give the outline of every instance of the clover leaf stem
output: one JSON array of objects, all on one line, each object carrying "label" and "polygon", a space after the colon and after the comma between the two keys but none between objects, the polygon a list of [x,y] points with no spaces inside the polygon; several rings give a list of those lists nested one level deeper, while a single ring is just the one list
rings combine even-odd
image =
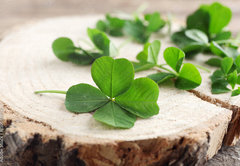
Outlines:
[{"label": "clover leaf stem", "polygon": [[118,51],[119,50],[125,46],[129,43],[133,41],[133,39],[131,38],[129,38],[127,39],[121,43],[118,47]]},{"label": "clover leaf stem", "polygon": [[[194,64],[193,63],[194,66],[209,73],[211,73],[211,71],[207,68],[200,65]],[[183,64],[184,64],[184,63],[183,62]]]},{"label": "clover leaf stem", "polygon": [[76,49],[75,47],[76,51],[81,50],[82,51],[87,55],[91,56],[93,59],[94,57],[86,51],[80,47],[76,47]]},{"label": "clover leaf stem", "polygon": [[36,91],[34,92],[35,94],[46,93],[53,93],[64,94],[68,93],[66,91],[56,90],[44,90],[40,91]]},{"label": "clover leaf stem", "polygon": [[222,40],[214,41],[219,44],[222,44],[231,43],[229,44],[234,43],[240,44],[240,40],[235,40],[237,39],[233,40],[235,39],[231,39],[227,40]]},{"label": "clover leaf stem", "polygon": [[78,44],[79,42],[78,46],[80,47],[80,41],[84,42],[86,44],[90,47],[96,49],[96,48],[90,41],[83,38],[81,38],[80,40],[79,38]]},{"label": "clover leaf stem", "polygon": [[167,68],[163,67],[163,65],[166,65],[164,64],[162,65],[156,65],[156,67],[157,67],[164,70],[169,72],[177,76],[178,76],[178,73],[174,72]]}]

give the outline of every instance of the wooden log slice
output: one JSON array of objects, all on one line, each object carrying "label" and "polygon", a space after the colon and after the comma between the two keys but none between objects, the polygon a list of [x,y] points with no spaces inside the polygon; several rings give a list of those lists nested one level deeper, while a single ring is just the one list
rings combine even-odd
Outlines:
[{"label": "wooden log slice", "polygon": [[[202,83],[199,87],[194,90],[191,90],[192,93],[204,100],[219,106],[232,110],[233,113],[231,122],[228,128],[228,132],[224,139],[224,144],[227,145],[235,145],[240,138],[240,97],[238,96],[231,97],[231,92],[219,94],[212,94],[211,91],[211,81],[210,77],[214,71],[218,69],[217,67],[213,67],[206,64],[205,62],[213,56],[211,55],[207,55],[199,54],[199,55],[195,57],[192,61],[193,62],[197,62],[201,65],[207,68],[211,71],[210,73],[205,71],[200,71],[202,78]],[[228,88],[232,89],[230,87],[230,86]]]},{"label": "wooden log slice", "polygon": [[[201,99],[190,92],[178,90],[171,85],[161,85],[158,103],[160,107],[160,114],[148,119],[138,119],[133,128],[127,130],[111,128],[94,120],[91,113],[75,114],[67,111],[64,105],[65,96],[54,94],[35,95],[33,92],[37,90],[52,89],[67,90],[70,86],[80,83],[88,83],[94,85],[90,72],[90,66],[78,66],[58,60],[51,51],[51,43],[60,36],[70,37],[77,44],[82,39],[87,39],[86,28],[93,27],[99,17],[93,16],[83,17],[66,17],[49,19],[19,27],[4,37],[0,44],[0,103],[0,107],[4,114],[4,120],[5,132],[4,141],[9,154],[21,165],[42,165],[46,166],[59,165],[115,166],[178,165],[202,165],[218,151],[225,135],[232,117],[232,111],[215,105]],[[133,60],[137,53],[142,49],[142,45],[134,44],[129,44],[120,50],[120,56]],[[161,36],[163,47],[171,45],[163,35],[156,35],[156,39]],[[135,77],[142,77],[155,71],[137,73]],[[119,45],[126,39],[119,39],[113,38],[115,45]]]}]

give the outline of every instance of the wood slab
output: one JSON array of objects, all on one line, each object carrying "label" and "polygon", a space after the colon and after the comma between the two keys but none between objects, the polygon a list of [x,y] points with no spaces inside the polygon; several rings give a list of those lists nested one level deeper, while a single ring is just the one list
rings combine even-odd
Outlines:
[{"label": "wood slab", "polygon": [[229,126],[227,135],[224,140],[224,144],[227,145],[235,145],[240,138],[240,97],[238,96],[231,97],[231,92],[227,93],[219,94],[212,94],[211,91],[211,81],[210,77],[214,71],[218,69],[218,68],[207,65],[205,62],[212,57],[214,56],[212,55],[206,55],[200,54],[196,56],[195,56],[193,60],[190,60],[190,62],[197,62],[201,65],[207,68],[211,71],[210,73],[205,71],[201,70],[200,71],[202,78],[202,84],[194,90],[189,91],[191,92],[202,99],[209,102],[231,110],[233,111],[232,118],[232,120]]},{"label": "wood slab", "polygon": [[[229,132],[228,127],[232,119],[232,110],[221,107],[203,100],[192,93],[175,89],[171,84],[161,85],[158,103],[160,107],[160,114],[148,119],[138,119],[133,128],[126,130],[115,129],[95,121],[90,113],[80,114],[74,114],[67,111],[64,106],[64,95],[47,94],[41,95],[35,95],[33,91],[45,89],[53,89],[66,90],[71,86],[82,82],[94,85],[90,73],[90,66],[79,67],[73,64],[59,61],[52,53],[51,44],[58,37],[63,36],[70,37],[77,45],[81,39],[86,39],[86,27],[94,27],[94,25],[99,16],[87,16],[83,17],[65,17],[49,19],[25,25],[16,29],[5,36],[0,45],[0,79],[1,83],[0,90],[0,107],[4,112],[5,135],[4,140],[11,156],[22,165],[95,165],[99,166],[124,165],[202,165],[218,151],[222,144],[225,134]],[[134,44],[129,44],[121,50],[119,57],[123,57],[133,60],[137,53],[142,49],[142,45]],[[157,38],[161,37],[163,42],[163,48],[172,44],[165,38],[163,33],[155,36]],[[135,77],[142,77],[155,71],[137,73]],[[114,44],[119,45],[125,40],[113,38]]]}]

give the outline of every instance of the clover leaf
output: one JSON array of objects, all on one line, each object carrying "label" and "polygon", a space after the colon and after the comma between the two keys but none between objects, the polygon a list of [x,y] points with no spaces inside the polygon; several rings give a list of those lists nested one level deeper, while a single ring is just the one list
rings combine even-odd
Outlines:
[{"label": "clover leaf", "polygon": [[187,28],[190,29],[198,29],[204,32],[209,35],[210,34],[215,34],[220,33],[225,26],[230,22],[232,13],[230,9],[227,7],[223,5],[218,2],[215,2],[210,5],[203,5],[195,12],[187,18]]},{"label": "clover leaf", "polygon": [[207,34],[208,34],[208,29],[209,25],[210,17],[208,10],[207,11],[203,5],[193,13],[187,17],[187,22],[186,20],[187,28],[188,29],[197,29]]},{"label": "clover leaf", "polygon": [[182,64],[183,60],[185,56],[184,52],[181,50],[175,47],[169,47],[165,49],[164,54],[164,58],[166,62],[171,68],[177,72],[179,72],[179,70]]},{"label": "clover leaf", "polygon": [[127,90],[131,85],[134,77],[134,70],[132,66],[131,62],[125,59],[117,59],[115,60],[109,57],[105,57],[99,59],[93,64],[91,69],[92,77],[94,81],[101,91],[111,98],[115,97],[121,94]]},{"label": "clover leaf", "polygon": [[182,67],[179,73],[179,75],[177,79],[176,78],[175,86],[180,89],[187,90],[193,89],[197,87],[201,84],[202,79],[200,74],[196,67],[192,64],[188,63],[185,63]]},{"label": "clover leaf", "polygon": [[144,46],[143,52],[142,50],[137,56],[137,58],[140,62],[147,63],[157,64],[158,62],[158,55],[160,50],[161,44],[159,40],[156,40],[151,43],[146,43]]},{"label": "clover leaf", "polygon": [[237,88],[239,89],[235,89],[237,90],[232,91],[232,95],[230,96],[238,96],[240,93],[240,87]]},{"label": "clover leaf", "polygon": [[58,58],[63,61],[70,61],[77,64],[86,65],[91,64],[95,59],[99,57],[89,52],[87,52],[81,48],[75,47],[71,39],[64,37],[60,37],[53,42],[52,47],[53,51],[57,58]]},{"label": "clover leaf", "polygon": [[129,60],[125,59],[117,59],[115,60],[108,56],[104,56],[95,60],[92,66],[91,73],[92,77],[98,88],[96,88],[88,84],[81,83],[73,86],[69,88],[67,92],[63,91],[51,90],[41,91],[37,91],[34,93],[59,93],[66,94],[65,105],[68,110],[75,113],[82,113],[91,112],[95,111],[93,117],[98,121],[111,126],[121,128],[129,128],[133,127],[137,116],[143,118],[147,118],[152,116],[158,114],[159,110],[157,103],[159,92],[158,86],[155,82],[148,78],[139,78],[134,80],[134,70],[133,66]]},{"label": "clover leaf", "polygon": [[96,111],[93,115],[94,119],[98,121],[106,124],[112,126],[122,128],[129,128],[133,127],[136,120],[136,116],[133,114],[127,111],[123,108],[114,102],[112,100],[105,105],[96,110]]},{"label": "clover leaf", "polygon": [[[135,72],[138,72],[143,70],[147,70],[153,68],[158,68],[162,71],[157,73],[149,75],[147,77],[155,81],[156,83],[160,84],[170,79],[172,79],[175,83],[175,87],[181,89],[188,90],[193,89],[197,87],[201,84],[201,76],[199,72],[195,66],[189,63],[183,64],[183,59],[184,61],[185,56],[184,52],[180,49],[175,47],[169,47],[164,50],[164,59],[166,62],[166,64],[158,64],[158,55],[160,51],[160,47],[161,45],[160,41],[155,40],[151,43],[146,43],[144,46],[143,50],[138,54],[136,58],[139,62],[132,62],[134,66]],[[170,67],[163,67],[167,65]],[[169,69],[170,68],[174,69],[173,70],[173,71]]]},{"label": "clover leaf", "polygon": [[240,43],[239,39],[231,39],[231,32],[223,30],[229,23],[231,19],[232,12],[229,8],[217,2],[215,2],[209,5],[201,5],[195,12],[188,16],[186,23],[188,25],[180,31],[174,33],[171,38],[173,42],[177,45],[188,55],[193,55],[202,52],[207,52],[211,51],[212,54],[217,55],[221,57],[231,57],[236,58],[239,54],[237,49]]},{"label": "clover leaf", "polygon": [[81,83],[83,84],[81,84],[75,85],[69,88],[66,94],[66,96],[65,105],[68,110],[72,112],[79,113],[89,112],[98,108],[104,105],[109,101],[105,94],[98,89],[90,85]]},{"label": "clover leaf", "polygon": [[222,66],[221,65],[221,59],[219,58],[211,58],[209,59],[205,62],[205,63],[211,66],[218,67]]},{"label": "clover leaf", "polygon": [[161,17],[159,12],[155,12],[151,14],[145,14],[144,19],[145,17],[145,19],[148,23],[147,27],[147,31],[152,32],[156,32],[162,28],[163,28],[166,23]]},{"label": "clover leaf", "polygon": [[106,14],[105,19],[106,20],[99,20],[96,25],[96,27],[97,29],[107,33],[112,36],[121,36],[125,35],[123,33],[123,29],[125,22],[125,21],[126,20],[115,17],[113,17],[109,14]]},{"label": "clover leaf", "polygon": [[200,43],[207,44],[208,42],[208,36],[203,32],[199,30],[195,29],[189,29],[191,30],[186,30],[185,33],[186,36],[191,39],[195,41]]},{"label": "clover leaf", "polygon": [[229,57],[224,57],[226,58],[222,59],[221,64],[221,69],[226,76],[232,67],[233,63],[233,59]]},{"label": "clover leaf", "polygon": [[[206,7],[208,10],[210,17],[209,29],[208,30],[210,34],[216,34],[220,32],[221,32],[222,29],[230,22],[232,14],[231,9],[225,6],[224,6],[218,2],[214,2],[214,3]],[[220,18],[222,19],[219,19]]]},{"label": "clover leaf", "polygon": [[[225,93],[231,91],[232,91],[232,96],[240,95],[239,94],[239,87],[236,88],[238,89],[235,89],[236,85],[240,85],[240,78],[239,74],[240,70],[240,54],[234,61],[233,58],[227,57],[223,58],[221,61],[221,70],[217,70],[213,73],[211,77],[212,85],[211,84],[213,94]],[[230,85],[231,89],[227,86]]]},{"label": "clover leaf", "polygon": [[172,79],[170,78],[175,78],[176,77],[175,74],[163,72],[159,72],[155,74],[148,75],[148,78],[152,79],[154,81],[159,84],[160,84],[166,81],[167,80]]},{"label": "clover leaf", "polygon": [[155,13],[136,15],[131,18],[123,18],[125,19],[115,16],[111,16],[110,14],[106,14],[105,19],[106,20],[99,20],[96,25],[97,29],[107,33],[112,36],[118,37],[122,36],[126,36],[135,41],[143,44],[147,42],[148,42],[149,38],[150,38],[151,34],[158,31],[164,27],[166,23],[166,21],[162,19],[159,12],[153,12]]},{"label": "clover leaf", "polygon": [[66,37],[61,37],[57,39],[53,42],[52,47],[54,53],[57,58],[63,61],[69,61],[76,64],[81,65],[87,65],[91,64],[98,58],[104,56],[109,56],[113,57],[117,55],[118,54],[118,50],[117,49],[114,45],[104,33],[96,29],[88,29],[88,33],[89,37],[93,43],[98,49],[97,51],[90,50],[86,50],[82,48],[79,46],[75,46],[72,40]]},{"label": "clover leaf", "polygon": [[156,102],[158,98],[159,90],[158,86],[155,82],[148,78],[139,78],[134,80],[132,86],[124,93],[120,95],[115,98],[116,103],[117,103],[127,110],[133,114],[138,116],[142,118],[147,118],[152,116],[158,114],[159,110],[158,106]]},{"label": "clover leaf", "polygon": [[235,70],[227,76],[227,80],[230,85],[231,85],[232,89],[234,89],[236,84],[237,84],[238,77],[237,72],[237,70]]},{"label": "clover leaf", "polygon": [[218,94],[225,93],[231,91],[228,87],[227,89],[228,82],[226,81],[221,81],[223,82],[218,82],[212,83],[211,89],[212,88],[211,92],[214,94]]},{"label": "clover leaf", "polygon": [[[202,39],[198,39],[198,41],[192,39],[186,36],[186,30],[181,30],[183,31],[180,31],[173,33],[172,37],[171,35],[171,40],[182,49],[185,53],[185,54],[189,55],[193,55],[199,52],[201,52],[205,49],[206,45],[206,44],[202,42],[198,42],[199,40],[203,40]],[[195,36],[196,39],[199,36]]]},{"label": "clover leaf", "polygon": [[139,62],[133,62],[134,67],[135,71],[136,72],[144,70],[147,70],[154,67],[158,62],[158,57],[160,50],[161,44],[159,40],[156,40],[151,43],[146,43],[144,46],[143,50],[140,52],[138,54],[136,58]]},{"label": "clover leaf", "polygon": [[88,35],[91,40],[96,47],[101,51],[102,51],[102,52],[104,56],[108,56],[115,57],[116,56],[118,52],[116,47],[114,45],[109,39],[106,34],[101,31],[100,31],[96,29],[92,29],[88,28],[87,33],[88,31]]},{"label": "clover leaf", "polygon": [[142,21],[138,18],[135,20],[128,20],[125,22],[125,26],[124,26],[123,30],[126,35],[127,36],[128,36],[133,40],[139,43],[142,43],[143,44],[147,42],[151,34],[148,30],[147,32],[147,27],[145,26],[143,21]]}]

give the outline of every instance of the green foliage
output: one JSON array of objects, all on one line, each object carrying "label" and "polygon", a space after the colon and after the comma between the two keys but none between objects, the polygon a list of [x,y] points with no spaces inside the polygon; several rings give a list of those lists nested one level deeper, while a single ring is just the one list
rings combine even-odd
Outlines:
[{"label": "green foliage", "polygon": [[[67,110],[76,113],[81,113],[94,112],[93,117],[98,121],[107,125],[119,128],[129,128],[133,127],[137,117],[144,118],[148,118],[159,113],[159,108],[157,103],[159,92],[158,85],[168,80],[173,81],[177,89],[188,90],[198,87],[201,83],[202,79],[197,67],[190,63],[183,63],[186,55],[193,55],[202,52],[210,52],[219,57],[210,58],[205,64],[221,68],[213,73],[211,77],[212,85],[212,93],[216,94],[232,92],[232,96],[236,96],[240,94],[240,55],[238,51],[238,47],[240,43],[238,39],[231,39],[231,32],[223,30],[231,20],[232,13],[229,8],[217,2],[215,2],[210,5],[203,5],[193,13],[187,17],[186,23],[186,27],[171,36],[171,40],[181,48],[169,47],[164,50],[163,56],[166,64],[158,64],[158,58],[161,46],[160,41],[156,40],[151,43],[148,41],[152,34],[163,28],[167,22],[163,20],[158,12],[142,15],[135,14],[133,18],[124,19],[106,14],[105,20],[99,20],[96,25],[96,29],[87,28],[87,32],[88,36],[95,48],[87,50],[79,46],[75,46],[72,40],[65,37],[61,37],[55,40],[52,45],[52,49],[57,58],[63,61],[68,61],[80,65],[88,65],[93,63],[91,70],[91,74],[94,81],[98,88],[84,83],[78,84],[69,88],[67,92],[55,90],[38,91],[35,93],[57,93],[66,94],[65,105]],[[136,58],[138,62],[130,62],[126,59],[112,59],[118,54],[118,50],[104,32],[112,36],[126,36],[139,43],[144,43],[144,47],[142,51],[138,53]],[[149,75],[145,78],[139,78],[134,80],[134,72],[152,69],[150,68],[158,68],[160,72]]]},{"label": "green foliage", "polygon": [[150,69],[156,66],[155,65],[155,64],[148,63],[142,62],[132,62],[132,63],[134,67],[135,72],[138,72]]},{"label": "green foliage", "polygon": [[197,29],[207,34],[208,34],[208,29],[210,20],[210,16],[208,11],[202,6],[193,13],[187,17],[187,29]]},{"label": "green foliage", "polygon": [[[214,2],[214,3],[206,7],[209,13],[210,17],[209,28],[208,27],[209,34],[215,34],[220,33],[225,26],[230,22],[232,14],[231,9],[217,2]],[[222,19],[219,19],[220,18]]]},{"label": "green foliage", "polygon": [[120,95],[115,98],[116,102],[120,105],[125,109],[133,114],[138,116],[142,118],[148,118],[154,115],[158,114],[159,110],[158,106],[156,102],[158,98],[159,90],[158,86],[155,82],[148,78],[139,78],[134,80],[132,86],[124,93]]},{"label": "green foliage", "polygon": [[218,67],[222,66],[221,65],[221,59],[217,58],[211,58],[209,59],[205,62],[205,63],[211,66]]},{"label": "green foliage", "polygon": [[144,46],[143,52],[142,50],[137,56],[137,58],[140,62],[145,63],[157,64],[158,62],[158,55],[160,50],[161,44],[159,40],[156,40],[151,43],[146,43]]},{"label": "green foliage", "polygon": [[197,10],[187,18],[187,29],[198,29],[202,31],[208,35],[216,34],[220,33],[225,26],[227,26],[231,19],[232,12],[231,11],[229,8],[223,5],[218,2],[215,2],[210,5],[203,5]]},{"label": "green foliage", "polygon": [[175,47],[169,47],[165,49],[164,54],[164,58],[166,62],[171,68],[177,72],[179,72],[181,66],[184,58],[185,56],[184,52],[181,50]]},{"label": "green foliage", "polygon": [[154,74],[148,75],[148,79],[149,78],[156,82],[156,83],[160,84],[166,81],[167,80],[171,79],[172,78],[176,77],[174,74],[170,73],[163,72],[159,72]]},{"label": "green foliage", "polygon": [[218,33],[213,37],[212,38],[213,41],[217,41],[226,40],[230,39],[232,34],[231,33],[230,31],[222,31]]},{"label": "green foliage", "polygon": [[90,85],[81,83],[83,84],[81,84],[75,85],[69,88],[66,94],[66,96],[65,105],[68,110],[72,112],[79,113],[89,112],[98,108],[104,105],[108,102],[108,99],[105,94],[98,89]]},{"label": "green foliage", "polygon": [[86,52],[86,51],[81,48],[78,48],[74,46],[73,41],[68,38],[62,37],[57,39],[53,42],[52,47],[53,51],[57,58],[58,58],[63,61],[70,61],[77,64],[84,65],[91,64],[97,56],[94,56],[94,54]]},{"label": "green foliage", "polygon": [[112,36],[121,36],[125,35],[123,33],[123,29],[125,22],[125,20],[115,17],[113,17],[109,14],[106,14],[105,20],[99,20],[96,25],[96,28],[102,31],[107,33]]},{"label": "green foliage", "polygon": [[226,57],[222,59],[221,64],[221,69],[224,74],[227,75],[231,68],[233,64],[233,59],[229,57]]},{"label": "green foliage", "polygon": [[231,32],[223,30],[229,23],[231,19],[232,12],[229,8],[217,2],[215,2],[209,5],[203,5],[198,8],[194,13],[188,16],[187,20],[187,24],[186,28],[174,33],[171,38],[173,42],[177,45],[188,55],[193,55],[202,52],[207,51],[211,51],[212,54],[222,57],[231,57],[236,58],[239,54],[237,50],[238,46],[235,46],[240,44],[240,41],[236,39],[231,39]]},{"label": "green foliage", "polygon": [[[201,84],[201,77],[199,72],[195,66],[189,63],[183,64],[183,59],[184,61],[185,56],[184,52],[182,50],[175,47],[169,47],[165,49],[164,54],[164,58],[166,62],[169,67],[164,67],[165,64],[159,65],[158,62],[158,55],[160,51],[160,42],[155,40],[151,43],[146,43],[144,46],[143,50],[138,54],[136,58],[139,62],[132,62],[134,66],[135,72],[146,70],[156,67],[162,70],[164,70],[164,72],[155,73],[147,76],[156,82],[156,83],[160,84],[167,80],[171,79],[176,82],[175,83],[175,87],[181,89],[187,90],[196,88],[197,87]],[[169,69],[169,68],[173,69],[173,71]]]},{"label": "green foliage", "polygon": [[150,69],[157,65],[158,61],[158,57],[161,45],[160,41],[158,40],[156,40],[151,43],[146,43],[144,46],[143,50],[140,52],[138,54],[136,58],[139,62],[132,62],[134,66],[135,72],[137,72]]},{"label": "green foliage", "polygon": [[88,35],[91,40],[96,47],[102,52],[103,56],[108,56],[115,57],[118,52],[116,48],[113,44],[109,39],[106,34],[96,29],[92,29],[88,28],[87,33],[88,31]]},{"label": "green foliage", "polygon": [[151,34],[151,33],[147,31],[147,27],[144,24],[140,19],[135,19],[137,20],[127,20],[125,23],[125,25],[123,29],[124,33],[133,40],[139,43],[142,43],[143,44],[147,42]]},{"label": "green foliage", "polygon": [[131,62],[125,59],[117,59],[115,60],[110,57],[103,57],[105,58],[100,58],[94,63],[93,64],[91,69],[92,77],[94,81],[101,91],[111,98],[115,97],[121,94],[127,90],[131,85],[134,77],[134,70],[132,65]]},{"label": "green foliage", "polygon": [[158,86],[155,82],[148,78],[139,78],[134,80],[134,69],[132,64],[126,59],[117,59],[115,60],[108,56],[104,56],[95,60],[93,64],[91,69],[92,77],[98,88],[83,83],[70,87],[67,92],[58,91],[54,90],[44,91],[39,91],[35,93],[61,93],[66,94],[65,107],[70,111],[76,113],[94,112],[93,117],[98,121],[111,126],[119,128],[129,128],[133,127],[137,116],[144,118],[147,118],[152,116],[158,114],[159,110],[157,103],[159,92]]},{"label": "green foliage", "polygon": [[[240,59],[240,54],[234,61],[233,58],[227,57],[223,58],[221,61],[221,70],[217,70],[213,73],[211,77],[212,85],[212,93],[215,94],[225,93],[231,91],[232,91],[232,96],[235,96],[240,94],[239,88],[235,89],[236,85],[240,85],[240,78],[239,74],[240,70],[240,63],[239,65]],[[230,85],[231,89],[227,86]]]},{"label": "green foliage", "polygon": [[105,19],[106,20],[99,20],[96,25],[96,28],[102,31],[107,33],[112,36],[118,37],[122,36],[126,36],[130,38],[139,43],[146,43],[149,39],[152,33],[157,32],[165,26],[166,22],[161,17],[159,12],[156,12],[152,13],[139,16],[135,14],[135,17],[127,19],[123,19],[118,17],[114,17],[109,14],[106,14]]},{"label": "green foliage", "polygon": [[148,32],[156,32],[158,31],[165,26],[166,22],[162,19],[159,12],[155,12],[151,14],[146,14],[144,17],[147,22],[148,22],[147,29]]},{"label": "green foliage", "polygon": [[238,89],[232,91],[232,95],[230,96],[238,96],[240,93],[240,87],[238,87]]},{"label": "green foliage", "polygon": [[208,42],[208,36],[203,32],[199,30],[195,29],[189,29],[191,30],[186,30],[185,33],[186,36],[191,39],[195,41],[196,42],[204,44],[207,44]]},{"label": "green foliage", "polygon": [[114,102],[113,101],[109,101],[107,104],[102,107],[101,107],[98,109],[96,111],[93,115],[94,119],[95,119],[100,122],[107,124],[107,125],[122,128],[129,128],[133,127],[136,120],[136,116],[133,114],[127,111],[123,108]]},{"label": "green foliage", "polygon": [[[182,30],[182,31],[175,32],[171,37],[172,41],[177,45],[188,55],[197,54],[195,53],[202,52],[205,48],[206,50],[206,44],[201,42],[196,41],[186,36],[186,30]],[[199,40],[201,40],[200,38]]]},{"label": "green foliage", "polygon": [[104,33],[96,29],[88,29],[88,35],[90,39],[97,48],[99,50],[95,51],[91,50],[86,50],[80,47],[76,47],[71,39],[65,37],[61,37],[55,40],[52,45],[52,49],[54,53],[57,58],[63,61],[69,61],[76,64],[81,65],[87,65],[91,64],[98,58],[104,56],[109,56],[113,57],[117,55],[118,54],[118,50],[117,49],[114,45]]},{"label": "green foliage", "polygon": [[175,81],[175,86],[180,89],[187,90],[193,89],[197,87],[201,84],[202,79],[200,74],[199,72],[194,65],[189,63],[185,63],[182,67],[177,78],[176,83]]}]

